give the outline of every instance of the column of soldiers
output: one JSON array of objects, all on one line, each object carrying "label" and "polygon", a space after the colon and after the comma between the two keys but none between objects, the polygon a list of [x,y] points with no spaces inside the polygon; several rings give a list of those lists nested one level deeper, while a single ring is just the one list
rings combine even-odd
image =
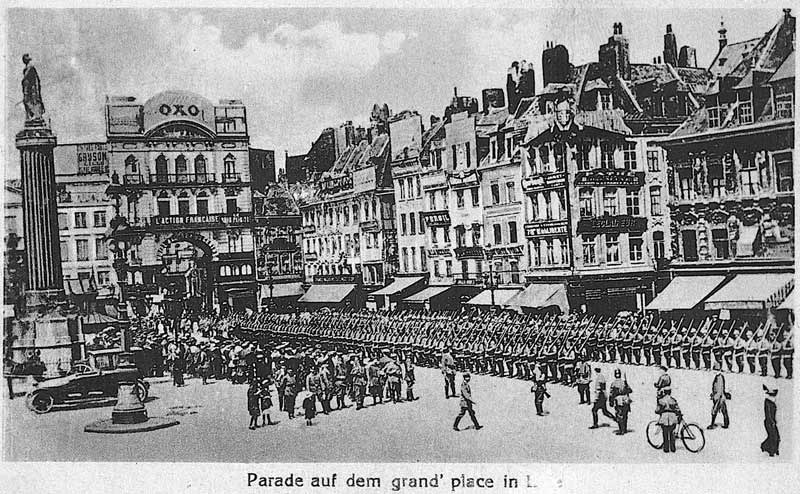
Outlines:
[{"label": "column of soldiers", "polygon": [[639,314],[605,319],[594,316],[523,315],[510,312],[442,312],[438,313],[352,311],[348,312],[319,312],[296,315],[280,315],[264,313],[236,317],[235,323],[245,335],[273,345],[288,344],[296,347],[315,346],[328,351],[356,354],[369,359],[381,359],[386,353],[395,354],[402,361],[412,361],[421,366],[438,367],[445,350],[454,357],[456,368],[462,371],[533,380],[533,370],[538,364],[548,380],[572,385],[578,381],[580,364],[587,361],[712,370],[716,366],[729,372],[750,372],[766,376],[770,370],[775,377],[792,378],[793,354],[793,331],[789,327],[765,323],[752,329],[747,322],[726,320],[710,317],[697,321],[655,321],[651,315]]}]

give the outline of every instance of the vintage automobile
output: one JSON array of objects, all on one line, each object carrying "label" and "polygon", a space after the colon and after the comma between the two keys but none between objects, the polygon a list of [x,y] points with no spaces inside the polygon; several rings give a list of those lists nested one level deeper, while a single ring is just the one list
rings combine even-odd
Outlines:
[{"label": "vintage automobile", "polygon": [[[140,400],[144,401],[148,396],[149,384],[145,381],[141,372],[138,368],[132,371],[118,368],[120,349],[108,349],[104,350],[89,351],[87,361],[76,363],[66,376],[47,379],[33,384],[34,388],[27,394],[27,405],[30,410],[40,414],[50,412],[55,405],[78,405],[104,401],[117,396],[119,382],[127,378],[135,381],[135,390]],[[134,357],[136,352],[134,348]]]}]

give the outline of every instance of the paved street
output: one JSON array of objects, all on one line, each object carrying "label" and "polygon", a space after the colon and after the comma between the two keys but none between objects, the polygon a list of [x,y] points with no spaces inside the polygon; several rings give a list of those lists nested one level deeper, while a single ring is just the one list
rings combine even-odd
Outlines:
[{"label": "paved street", "polygon": [[[176,389],[165,379],[154,380],[147,405],[150,416],[172,415],[180,420],[180,425],[160,431],[119,436],[83,433],[85,424],[111,416],[111,405],[85,409],[56,411],[39,416],[27,411],[23,398],[6,402],[4,425],[6,461],[152,461],[239,462],[599,462],[765,462],[788,461],[792,455],[792,381],[772,380],[778,387],[778,422],[782,438],[780,458],[768,458],[758,447],[764,438],[762,378],[746,375],[727,375],[728,387],[734,398],[728,403],[732,422],[730,429],[706,431],[707,447],[699,454],[688,453],[678,441],[678,453],[668,456],[649,447],[643,434],[646,424],[654,418],[655,396],[652,384],[658,373],[656,368],[629,367],[626,374],[634,391],[630,427],[634,432],[621,438],[613,434],[613,426],[591,431],[591,407],[578,405],[577,390],[554,385],[550,387],[551,398],[544,403],[551,415],[536,417],[529,382],[475,375],[472,384],[478,418],[485,429],[473,431],[466,416],[460,433],[451,430],[453,418],[458,411],[458,399],[444,400],[439,371],[418,367],[416,392],[420,399],[412,403],[378,405],[356,412],[354,408],[316,417],[313,427],[306,427],[302,417],[289,421],[284,413],[272,413],[279,425],[251,431],[247,429],[246,386],[220,382],[202,386],[199,380],[190,379],[186,388]],[[672,370],[674,394],[688,420],[706,426],[709,420],[711,372]],[[610,382],[613,378],[613,367],[604,364],[603,369]]]}]

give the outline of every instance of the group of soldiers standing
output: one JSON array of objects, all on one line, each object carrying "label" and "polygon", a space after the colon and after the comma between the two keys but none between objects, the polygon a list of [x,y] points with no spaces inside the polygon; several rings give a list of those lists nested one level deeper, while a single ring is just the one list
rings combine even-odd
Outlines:
[{"label": "group of soldiers standing", "polygon": [[328,350],[356,353],[367,358],[380,359],[386,351],[428,367],[438,367],[442,353],[449,350],[457,370],[534,380],[533,370],[539,365],[546,380],[574,384],[586,379],[579,371],[580,364],[587,361],[711,370],[716,366],[731,372],[747,372],[767,376],[770,370],[775,377],[792,378],[793,356],[793,333],[790,327],[764,324],[754,328],[747,321],[723,320],[713,317],[697,321],[660,321],[641,313],[605,319],[592,316],[523,315],[514,313],[470,312],[425,314],[363,311],[345,312],[330,311],[287,315],[263,313],[233,316],[238,326],[252,334],[297,346],[312,344]]}]

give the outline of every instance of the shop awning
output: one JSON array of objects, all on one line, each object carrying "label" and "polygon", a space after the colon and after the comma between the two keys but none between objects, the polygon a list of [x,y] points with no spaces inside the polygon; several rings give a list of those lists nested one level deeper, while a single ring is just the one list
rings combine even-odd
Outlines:
[{"label": "shop awning", "polygon": [[757,310],[776,307],[782,303],[793,288],[794,278],[792,273],[783,273],[781,274],[739,274],[709,298],[705,303],[705,309],[710,311],[723,309],[744,310],[753,309]]},{"label": "shop awning", "polygon": [[[290,283],[278,283],[273,285],[271,296],[274,298],[289,297],[300,297],[305,294],[301,282],[294,282]],[[260,295],[262,299],[270,297],[270,289],[268,285],[261,285]]]},{"label": "shop awning", "polygon": [[673,279],[666,288],[653,299],[645,308],[649,310],[669,311],[672,310],[690,310],[702,303],[714,289],[718,287],[724,280],[725,276],[680,276]]},{"label": "shop awning", "polygon": [[793,290],[792,290],[785,299],[778,307],[779,310],[794,310],[795,306],[795,298]]},{"label": "shop awning", "polygon": [[392,283],[370,294],[380,296],[395,295],[410,288],[414,285],[425,280],[423,277],[396,277]]},{"label": "shop awning", "polygon": [[737,241],[737,248],[736,257],[748,257],[754,255],[754,247],[759,231],[759,225],[754,225],[752,226],[747,226],[740,228],[740,235]]},{"label": "shop awning", "polygon": [[307,292],[299,299],[299,302],[308,303],[340,303],[348,297],[352,293],[355,288],[355,284],[316,284],[311,286]]},{"label": "shop awning", "polygon": [[62,282],[67,296],[73,295],[74,296],[79,296],[95,294],[96,290],[91,279],[66,279]]},{"label": "shop awning", "polygon": [[[507,301],[522,291],[519,289],[494,289],[494,306],[502,306],[506,305]],[[487,306],[492,306],[492,290],[486,289],[465,303],[470,305]]]},{"label": "shop awning", "polygon": [[100,313],[94,312],[89,314],[80,316],[82,327],[82,331],[85,333],[96,333],[105,329],[110,326],[114,326],[119,322],[116,318]]},{"label": "shop awning", "polygon": [[445,292],[451,288],[450,286],[431,286],[433,287],[428,287],[410,296],[403,299],[403,302],[410,303],[423,303]]},{"label": "shop awning", "polygon": [[565,288],[563,284],[531,284],[519,293],[508,299],[505,305],[509,307],[532,308],[537,309],[555,306],[559,307],[564,314],[569,313],[569,307]]}]

